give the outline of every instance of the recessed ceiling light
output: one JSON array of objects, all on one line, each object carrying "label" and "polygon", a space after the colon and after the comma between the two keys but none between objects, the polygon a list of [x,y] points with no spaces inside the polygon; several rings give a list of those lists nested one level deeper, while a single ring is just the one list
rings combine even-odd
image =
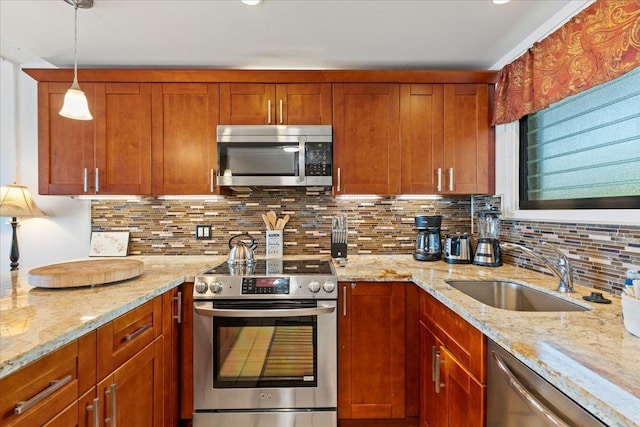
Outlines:
[{"label": "recessed ceiling light", "polygon": [[509,0],[492,0],[493,3],[498,5],[505,4],[511,1]]},{"label": "recessed ceiling light", "polygon": [[254,6],[258,5],[262,3],[262,0],[241,0],[242,3],[246,5],[253,6]]}]

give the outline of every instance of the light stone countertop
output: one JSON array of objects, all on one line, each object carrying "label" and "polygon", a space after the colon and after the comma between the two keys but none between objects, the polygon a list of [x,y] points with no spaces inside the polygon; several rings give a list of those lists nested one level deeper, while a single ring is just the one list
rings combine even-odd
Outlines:
[{"label": "light stone countertop", "polygon": [[[589,311],[540,313],[507,311],[486,306],[447,285],[445,279],[509,279],[528,284],[548,292],[554,291],[558,281],[551,276],[507,265],[497,268],[415,261],[410,255],[350,256],[346,266],[335,268],[340,281],[411,281],[442,302],[606,423],[617,426],[640,426],[640,339],[627,332],[622,323],[620,298],[604,294],[614,302],[610,305],[594,304],[581,300],[593,290],[576,284],[577,294],[563,297],[593,309]],[[138,256],[146,264],[144,273],[136,278],[114,284],[85,288],[51,290],[33,288],[27,284],[27,271],[2,274],[0,285],[0,378],[104,324],[130,310],[186,281],[192,281],[194,275],[225,260],[225,256]]]},{"label": "light stone countertop", "polygon": [[[452,265],[442,262],[422,262],[413,260],[412,255],[373,256],[350,256],[346,267],[336,267],[340,281],[411,281],[443,303],[558,388],[607,424],[613,426],[640,426],[640,339],[626,331],[621,316],[621,299],[604,292],[605,298],[612,299],[612,304],[594,304],[581,299],[595,290],[575,284],[576,294],[565,295],[555,292],[558,282],[555,277],[508,265],[497,268],[468,265]],[[446,284],[447,279],[506,279],[530,285],[535,288],[592,308],[588,311],[570,312],[520,312],[497,309],[481,303]]]}]

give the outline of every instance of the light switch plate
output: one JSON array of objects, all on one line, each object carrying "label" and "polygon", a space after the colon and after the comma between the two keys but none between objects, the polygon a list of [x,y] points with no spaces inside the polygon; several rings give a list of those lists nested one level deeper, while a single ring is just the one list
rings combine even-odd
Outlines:
[{"label": "light switch plate", "polygon": [[211,225],[196,225],[196,229],[195,234],[197,240],[203,240],[210,239],[212,238]]}]

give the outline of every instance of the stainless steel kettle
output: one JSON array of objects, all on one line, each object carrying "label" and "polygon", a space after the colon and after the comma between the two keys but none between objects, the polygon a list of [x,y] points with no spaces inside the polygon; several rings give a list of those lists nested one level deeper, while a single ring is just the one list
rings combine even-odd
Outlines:
[{"label": "stainless steel kettle", "polygon": [[445,240],[445,246],[443,256],[443,260],[448,263],[457,264],[462,264],[471,263],[473,259],[472,237],[466,233],[462,234],[456,233],[458,234],[447,234]]},{"label": "stainless steel kettle", "polygon": [[[247,233],[243,233],[232,236],[227,243],[230,249],[227,262],[233,265],[252,265],[255,261],[255,254],[253,250],[257,245],[254,239]],[[235,242],[232,241],[239,237],[247,237],[250,241],[248,247],[244,241],[239,239]]]}]

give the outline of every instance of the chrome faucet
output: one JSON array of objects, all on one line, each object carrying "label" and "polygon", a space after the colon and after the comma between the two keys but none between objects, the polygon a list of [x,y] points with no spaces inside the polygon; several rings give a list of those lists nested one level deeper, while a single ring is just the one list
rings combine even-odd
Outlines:
[{"label": "chrome faucet", "polygon": [[554,263],[544,256],[522,245],[509,242],[503,242],[500,246],[504,248],[511,248],[518,249],[530,255],[543,263],[560,281],[558,285],[557,291],[564,293],[571,293],[575,292],[573,285],[572,268],[568,257],[549,243],[543,241],[542,243],[550,248],[558,257],[557,261]]}]

